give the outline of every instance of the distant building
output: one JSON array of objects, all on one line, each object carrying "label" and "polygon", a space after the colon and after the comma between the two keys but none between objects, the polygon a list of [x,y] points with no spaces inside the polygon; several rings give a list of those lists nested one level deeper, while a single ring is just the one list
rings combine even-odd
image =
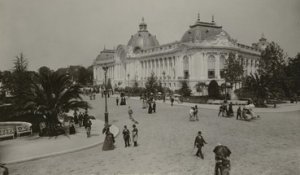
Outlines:
[{"label": "distant building", "polygon": [[213,17],[211,22],[202,22],[198,14],[198,19],[183,35],[180,41],[176,41],[171,43],[160,45],[155,35],[152,35],[148,30],[143,18],[139,26],[138,32],[130,37],[127,45],[118,45],[115,50],[111,50],[105,49],[98,55],[93,64],[94,78],[94,84],[99,85],[103,83],[104,79],[104,72],[102,67],[109,66],[107,75],[114,87],[118,87],[133,86],[134,82],[138,82],[139,86],[145,86],[145,83],[152,72],[155,74],[164,87],[167,87],[173,90],[181,88],[180,81],[184,80],[188,81],[190,87],[195,92],[195,86],[199,81],[207,85],[213,80],[217,81],[220,86],[224,81],[223,75],[225,67],[225,62],[230,52],[234,53],[244,67],[245,75],[256,72],[260,56],[260,49],[266,41],[265,38],[261,38],[259,43],[249,46],[242,44],[231,38],[229,34],[216,24]]}]

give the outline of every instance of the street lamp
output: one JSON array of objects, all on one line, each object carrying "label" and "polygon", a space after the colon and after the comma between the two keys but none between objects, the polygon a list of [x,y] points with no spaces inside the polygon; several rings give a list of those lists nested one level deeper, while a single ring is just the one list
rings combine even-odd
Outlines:
[{"label": "street lamp", "polygon": [[108,67],[106,66],[104,67],[102,67],[104,71],[105,79],[104,84],[105,92],[104,90],[105,100],[105,111],[104,115],[105,119],[105,125],[108,126],[108,116],[107,101],[107,73]]}]

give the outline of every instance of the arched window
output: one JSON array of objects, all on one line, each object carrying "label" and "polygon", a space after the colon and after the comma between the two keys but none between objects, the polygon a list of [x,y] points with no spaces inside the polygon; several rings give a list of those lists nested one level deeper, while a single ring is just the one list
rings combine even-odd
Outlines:
[{"label": "arched window", "polygon": [[225,56],[223,55],[221,55],[220,58],[220,65],[219,66],[220,70],[220,74],[221,78],[224,78],[224,71],[226,64]]},{"label": "arched window", "polygon": [[208,78],[215,78],[215,57],[212,55],[211,54],[208,58]]}]

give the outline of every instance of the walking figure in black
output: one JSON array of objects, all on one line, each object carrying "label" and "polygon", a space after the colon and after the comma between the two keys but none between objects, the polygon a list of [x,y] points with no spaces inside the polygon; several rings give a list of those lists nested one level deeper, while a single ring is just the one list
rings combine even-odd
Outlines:
[{"label": "walking figure in black", "polygon": [[116,97],[116,104],[118,107],[119,103],[119,97]]},{"label": "walking figure in black", "polygon": [[126,125],[125,124],[123,131],[123,136],[125,144],[125,147],[129,147],[130,145],[130,131],[128,130]]},{"label": "walking figure in black", "polygon": [[241,115],[242,113],[240,104],[237,110],[236,120],[237,120],[241,119]]},{"label": "walking figure in black", "polygon": [[152,103],[150,99],[148,102],[148,114],[151,114],[152,112]]},{"label": "walking figure in black", "polygon": [[204,158],[202,151],[202,146],[203,148],[204,144],[207,144],[203,137],[202,138],[201,131],[199,131],[198,134],[195,139],[194,146],[195,147],[199,148],[198,149],[196,155],[197,156],[201,158],[201,159],[205,159]]},{"label": "walking figure in black", "polygon": [[174,100],[174,99],[175,98],[171,97],[170,96],[171,106],[173,106]]},{"label": "walking figure in black", "polygon": [[156,102],[154,100],[152,106],[153,113],[157,112],[156,111]]}]

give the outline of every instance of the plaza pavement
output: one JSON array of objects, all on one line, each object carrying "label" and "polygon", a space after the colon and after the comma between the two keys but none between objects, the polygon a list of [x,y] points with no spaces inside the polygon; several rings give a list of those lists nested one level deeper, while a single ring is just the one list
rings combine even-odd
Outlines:
[{"label": "plaza pavement", "polygon": [[[254,109],[256,113],[257,112],[261,113],[274,112],[290,112],[300,110],[300,103],[291,103],[287,102],[287,103],[280,104],[276,106],[276,108],[271,107],[271,106],[267,108],[258,108],[258,107]],[[191,107],[197,105],[198,108],[206,109],[219,110],[220,105],[211,104],[207,104],[189,103],[185,102],[179,103],[175,101],[174,104],[175,105],[179,105]],[[162,100],[158,100],[155,102],[162,103],[171,104],[169,99],[164,102]],[[235,113],[238,107],[237,105],[233,105],[233,108]],[[128,98],[138,100],[141,98],[137,97],[130,97]],[[114,98],[116,96],[115,94]]]},{"label": "plaza pavement", "polygon": [[[85,149],[99,145],[104,142],[105,135],[101,133],[104,125],[104,122],[100,120],[92,120],[91,138],[87,138],[86,132],[84,127],[79,128],[77,125],[76,128],[77,133],[74,135],[65,136],[67,135],[60,135],[56,137],[40,137],[36,134],[31,136],[25,136],[10,140],[0,141],[0,162],[8,164],[16,163],[48,157],[63,154],[77,151]],[[115,126],[111,126],[111,132],[115,135],[119,134],[119,129]]]},{"label": "plaza pavement", "polygon": [[[250,122],[240,121],[233,118],[227,118],[217,117],[218,112],[214,109],[201,108],[199,111],[200,122],[188,122],[188,113],[189,109],[188,105],[176,105],[172,107],[167,103],[157,103],[157,113],[151,114],[147,114],[147,110],[143,109],[141,101],[129,98],[128,103],[133,109],[133,116],[139,123],[137,126],[139,133],[138,147],[124,148],[124,142],[121,136],[116,138],[116,149],[112,151],[102,151],[101,146],[97,146],[84,150],[31,161],[8,165],[9,170],[12,174],[29,175],[58,174],[62,175],[67,174],[77,175],[136,174],[170,174],[174,175],[207,174],[213,174],[214,162],[214,155],[212,150],[219,142],[229,147],[232,151],[231,160],[232,166],[231,175],[251,175],[255,174],[262,175],[287,175],[300,174],[300,138],[300,111],[287,112],[281,113],[276,112],[272,113],[268,112],[263,113],[257,112],[262,115],[261,119]],[[128,106],[115,106],[115,98],[108,98],[109,109],[109,118],[111,123],[121,129],[126,125],[132,131],[132,123],[127,114]],[[194,138],[200,129],[208,144],[204,146],[203,150],[205,159],[202,160],[194,156],[196,151],[193,147]],[[104,100],[97,95],[96,100],[90,102],[93,107],[90,113],[100,120],[104,120]]]}]

